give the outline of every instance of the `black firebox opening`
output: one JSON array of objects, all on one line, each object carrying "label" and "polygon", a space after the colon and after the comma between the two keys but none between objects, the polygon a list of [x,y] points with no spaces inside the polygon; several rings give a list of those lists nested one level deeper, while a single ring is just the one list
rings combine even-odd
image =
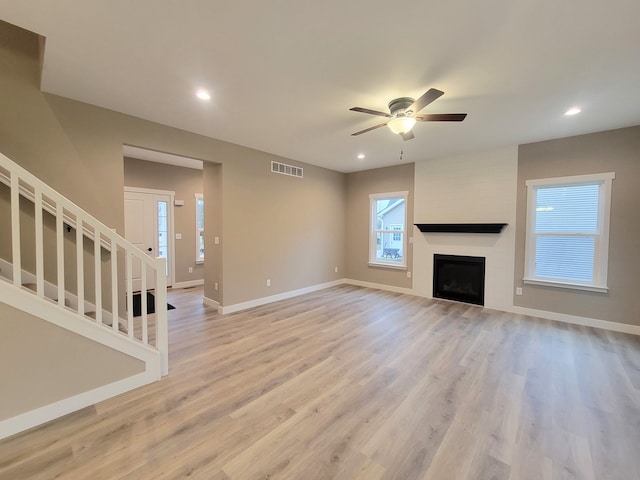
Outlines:
[{"label": "black firebox opening", "polygon": [[485,264],[485,257],[478,257],[434,254],[433,297],[475,304],[484,306]]}]

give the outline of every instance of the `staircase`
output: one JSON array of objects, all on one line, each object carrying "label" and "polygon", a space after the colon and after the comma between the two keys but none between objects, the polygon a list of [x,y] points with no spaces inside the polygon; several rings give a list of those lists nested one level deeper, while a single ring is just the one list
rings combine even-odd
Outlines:
[{"label": "staircase", "polygon": [[[144,372],[10,418],[0,418],[0,439],[70,412],[159,379],[168,373],[168,345],[166,280],[164,259],[152,258],[11,160],[0,153],[0,231],[5,233],[0,238],[0,303],[4,304],[144,362]],[[150,285],[155,298],[155,313],[148,315],[147,294],[140,295],[141,314],[134,317],[134,283],[144,293]]]}]

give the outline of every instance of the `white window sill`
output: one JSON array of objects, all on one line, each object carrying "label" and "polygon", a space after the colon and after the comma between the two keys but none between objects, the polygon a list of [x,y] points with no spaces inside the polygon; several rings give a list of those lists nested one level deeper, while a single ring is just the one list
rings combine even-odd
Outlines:
[{"label": "white window sill", "polygon": [[546,286],[569,289],[580,290],[601,293],[608,293],[608,287],[578,284],[566,282],[543,280],[525,278],[523,281],[526,284]]},{"label": "white window sill", "polygon": [[407,266],[405,265],[390,264],[386,263],[369,262],[368,265],[371,267],[382,268],[386,268],[398,270],[407,270]]},{"label": "white window sill", "polygon": [[197,260],[196,259],[195,264],[203,264],[204,262],[204,260]]}]

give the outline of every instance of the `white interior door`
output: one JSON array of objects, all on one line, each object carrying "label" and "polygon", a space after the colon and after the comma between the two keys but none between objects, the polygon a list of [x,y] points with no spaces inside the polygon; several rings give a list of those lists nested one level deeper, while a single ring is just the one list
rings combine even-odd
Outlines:
[{"label": "white interior door", "polygon": [[[173,251],[171,242],[172,238],[172,217],[171,213],[172,199],[171,195],[131,189],[125,189],[124,203],[125,209],[125,238],[148,255],[155,258],[161,257],[166,259],[168,284],[171,285],[170,276],[173,255],[169,253]],[[133,291],[141,291],[141,266],[134,261],[133,268]],[[147,275],[147,289],[155,289],[155,282],[152,275]]]}]

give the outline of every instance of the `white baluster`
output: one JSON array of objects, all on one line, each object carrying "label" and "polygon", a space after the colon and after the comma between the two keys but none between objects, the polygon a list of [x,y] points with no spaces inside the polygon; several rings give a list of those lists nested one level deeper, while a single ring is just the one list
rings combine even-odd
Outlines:
[{"label": "white baluster", "polygon": [[85,298],[84,291],[84,260],[83,237],[83,219],[76,213],[76,259],[77,267],[76,271],[77,287],[77,302],[78,300],[77,310],[80,315],[84,315],[85,309],[84,302]]},{"label": "white baluster", "polygon": [[116,240],[112,238],[111,243],[111,251],[110,255],[111,265],[111,274],[112,296],[112,327],[114,331],[118,332],[119,320],[118,291],[118,280],[117,257],[117,245]]},{"label": "white baluster", "polygon": [[127,306],[127,315],[128,333],[129,337],[133,337],[133,281],[132,266],[132,262],[133,252],[126,252],[126,284]]},{"label": "white baluster", "polygon": [[65,306],[65,298],[66,294],[65,290],[64,273],[64,210],[62,205],[59,201],[56,206],[56,253],[57,275],[58,299],[58,304],[61,306]]},{"label": "white baluster", "polygon": [[96,226],[94,229],[94,260],[95,268],[94,266],[95,274],[95,319],[97,323],[102,323],[102,286],[101,255],[101,235],[99,230]]},{"label": "white baluster", "polygon": [[14,285],[20,287],[22,282],[21,267],[21,255],[20,232],[20,210],[19,201],[20,197],[19,190],[19,179],[17,173],[13,172],[11,174],[11,217],[12,239],[12,253],[13,275],[13,281]]},{"label": "white baluster", "polygon": [[167,286],[165,258],[157,258],[156,260],[154,273],[156,290],[155,307],[156,312],[155,316],[156,324],[156,349],[161,353],[161,375],[167,375],[169,370],[168,359],[168,334],[167,311]]},{"label": "white baluster", "polygon": [[35,223],[35,239],[36,273],[36,292],[39,297],[44,297],[44,267],[43,244],[43,210],[42,193],[39,188],[35,187],[34,190],[34,199],[35,215],[34,219]]},{"label": "white baluster", "polygon": [[148,344],[148,324],[147,285],[147,266],[145,262],[141,260],[141,293],[140,291],[141,299],[141,311],[142,333],[142,341],[144,345]]}]

